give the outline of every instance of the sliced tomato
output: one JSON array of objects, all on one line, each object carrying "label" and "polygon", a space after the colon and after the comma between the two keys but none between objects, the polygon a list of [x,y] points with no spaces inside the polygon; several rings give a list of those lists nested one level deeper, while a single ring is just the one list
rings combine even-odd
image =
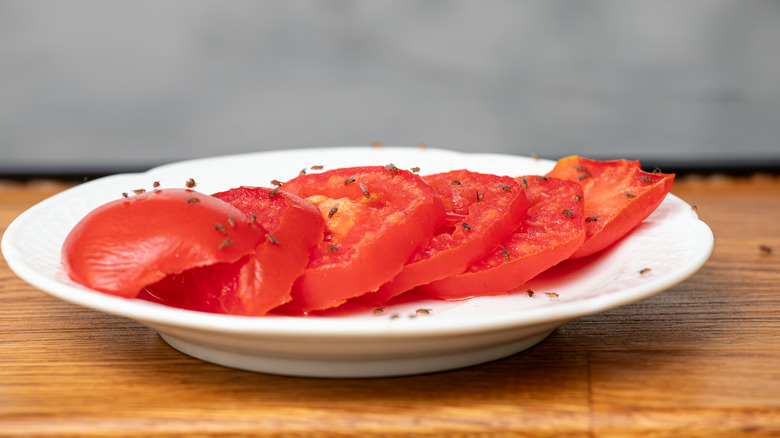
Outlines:
[{"label": "sliced tomato", "polygon": [[519,227],[497,247],[469,266],[464,272],[418,287],[414,292],[433,297],[444,299],[457,299],[505,293],[520,286],[540,273],[566,259],[583,244],[585,236],[582,195],[584,190],[576,183],[545,176],[528,176],[517,178],[524,186],[529,205],[527,215]]},{"label": "sliced tomato", "polygon": [[265,240],[265,230],[240,211],[226,202],[192,190],[182,189],[163,189],[113,201],[99,207],[87,214],[71,231],[64,241],[61,259],[70,277],[78,283],[99,291],[128,298],[137,296],[145,286],[159,281],[168,275],[181,273],[187,269],[223,263],[233,263],[254,252],[259,243]]},{"label": "sliced tomato", "polygon": [[583,188],[586,240],[582,247],[573,254],[572,258],[584,257],[605,249],[624,236],[652,213],[662,202],[671,188],[674,178],[674,174],[650,173],[642,171],[639,161],[620,160],[602,161],[587,159],[576,156],[571,156],[557,161],[555,168],[546,175],[579,183]]},{"label": "sliced tomato", "polygon": [[526,195],[522,187],[511,177],[457,170],[423,177],[440,195],[447,210],[447,220],[427,246],[416,252],[397,276],[374,292],[359,298],[360,302],[369,302],[379,305],[398,295],[415,287],[461,273],[473,262],[494,248],[516,229],[525,216],[528,207]]},{"label": "sliced tomato", "polygon": [[293,300],[278,310],[283,313],[294,314],[338,306],[346,300],[374,290],[397,274],[414,251],[427,243],[444,219],[444,207],[435,190],[416,174],[390,165],[335,169],[323,172],[298,176],[282,186],[282,190],[304,198],[318,207],[325,221],[325,236],[312,250],[308,266],[293,288]]},{"label": "sliced tomato", "polygon": [[311,248],[323,239],[324,221],[319,211],[315,206],[301,198],[286,192],[258,187],[242,187],[212,195],[233,205],[248,215],[255,217],[269,233],[267,237],[267,244],[259,246],[256,253],[250,256],[246,264],[242,267],[237,293],[248,315],[256,316],[263,315],[272,309],[290,300],[292,287],[295,281],[303,272],[308,263]]}]

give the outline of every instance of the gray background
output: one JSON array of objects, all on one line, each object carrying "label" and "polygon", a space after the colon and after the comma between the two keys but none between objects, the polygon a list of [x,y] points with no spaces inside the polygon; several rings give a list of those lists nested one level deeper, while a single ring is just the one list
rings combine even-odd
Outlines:
[{"label": "gray background", "polygon": [[389,145],[425,145],[465,151],[487,151],[555,158],[574,153],[598,158],[627,157],[669,164],[754,166],[780,163],[780,1],[410,1],[330,0],[308,1],[77,1],[0,0],[0,174],[104,172],[142,169],[158,164],[189,158],[274,149],[368,144],[377,140]]}]

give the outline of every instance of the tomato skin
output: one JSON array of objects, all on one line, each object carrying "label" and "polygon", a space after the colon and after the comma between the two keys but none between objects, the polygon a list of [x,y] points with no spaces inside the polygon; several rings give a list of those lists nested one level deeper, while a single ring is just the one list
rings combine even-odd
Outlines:
[{"label": "tomato skin", "polygon": [[[432,188],[416,174],[390,166],[369,166],[337,169],[299,176],[282,185],[282,190],[319,203],[326,226],[325,238],[312,249],[308,266],[292,289],[293,300],[278,310],[286,314],[298,314],[335,307],[349,299],[374,290],[395,276],[414,251],[426,243],[444,220],[444,208],[440,198]],[[332,205],[338,209],[330,215]]]},{"label": "tomato skin", "polygon": [[424,176],[425,181],[432,185],[443,201],[448,213],[448,221],[426,247],[417,252],[406,264],[400,274],[384,285],[376,292],[360,297],[358,301],[382,305],[394,297],[415,287],[461,273],[474,261],[496,246],[516,228],[526,215],[528,206],[525,192],[513,178],[460,170]]},{"label": "tomato skin", "polygon": [[472,297],[506,293],[520,286],[540,273],[566,259],[583,244],[585,236],[582,195],[582,188],[576,183],[549,177],[529,176],[517,179],[527,186],[526,193],[529,205],[527,215],[519,227],[497,247],[473,263],[464,272],[415,288],[416,293],[442,299],[463,299]]},{"label": "tomato skin", "polygon": [[253,253],[266,232],[257,224],[252,222],[239,210],[220,200],[192,190],[182,189],[162,189],[110,202],[93,210],[77,223],[65,239],[62,250],[62,261],[70,277],[76,282],[102,292],[128,298],[136,297],[143,287],[161,280],[168,275],[180,273],[190,268],[237,261],[247,254]]},{"label": "tomato skin", "polygon": [[558,161],[553,169],[546,175],[576,182],[582,186],[584,203],[586,221],[586,240],[582,247],[573,254],[571,258],[585,257],[605,249],[624,236],[645,219],[659,206],[671,189],[674,179],[674,174],[650,173],[642,171],[639,161],[619,160],[605,161],[593,160],[571,155]]},{"label": "tomato skin", "polygon": [[268,233],[265,244],[258,246],[256,253],[249,256],[247,262],[241,268],[236,292],[240,302],[228,301],[227,312],[233,314],[243,314],[251,316],[260,316],[290,300],[292,287],[295,281],[303,272],[308,263],[310,251],[313,245],[322,241],[324,221],[318,209],[310,203],[292,194],[260,187],[241,187],[212,195],[229,203],[248,215],[254,214]]}]

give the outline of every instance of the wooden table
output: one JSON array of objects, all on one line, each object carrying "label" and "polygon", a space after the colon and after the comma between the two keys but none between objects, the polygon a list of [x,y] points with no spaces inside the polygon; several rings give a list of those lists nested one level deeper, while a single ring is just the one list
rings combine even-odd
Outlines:
[{"label": "wooden table", "polygon": [[[709,262],[689,280],[652,298],[608,312],[582,318],[555,331],[547,340],[527,351],[499,361],[456,371],[411,377],[367,380],[326,380],[284,377],[244,372],[205,363],[176,352],[149,329],[128,320],[81,308],[55,299],[21,281],[0,260],[0,436],[82,435],[211,436],[253,435],[270,436],[604,436],[780,436],[780,177],[762,176],[741,179],[713,176],[679,178],[672,192],[698,207],[699,216],[713,228],[717,244]],[[23,210],[67,186],[54,182],[0,184],[0,231]]]}]

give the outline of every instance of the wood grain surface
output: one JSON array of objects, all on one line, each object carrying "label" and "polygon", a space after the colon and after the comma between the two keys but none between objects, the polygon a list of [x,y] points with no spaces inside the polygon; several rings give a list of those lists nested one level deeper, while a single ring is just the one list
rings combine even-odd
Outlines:
[{"label": "wood grain surface", "polygon": [[[509,358],[461,370],[402,378],[347,380],[294,378],[239,371],[205,363],[174,351],[153,331],[134,322],[64,303],[22,282],[0,258],[0,436],[400,436],[701,437],[780,436],[780,178],[766,175],[743,179],[713,176],[684,178],[677,181],[672,192],[697,207],[700,217],[712,227],[717,242],[709,263],[684,283],[646,300],[574,321],[560,328],[538,346]],[[64,183],[42,181],[21,183],[0,182],[0,232],[24,209],[68,186]]]}]

